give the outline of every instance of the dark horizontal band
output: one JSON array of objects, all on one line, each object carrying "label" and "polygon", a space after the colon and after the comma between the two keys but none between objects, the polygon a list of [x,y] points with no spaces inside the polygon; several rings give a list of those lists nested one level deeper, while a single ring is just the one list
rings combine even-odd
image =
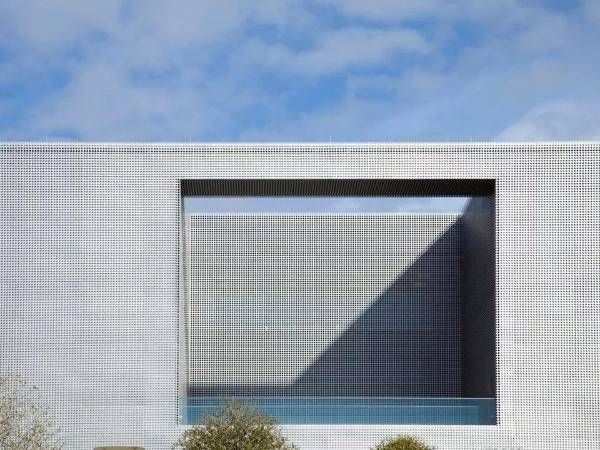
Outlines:
[{"label": "dark horizontal band", "polygon": [[495,179],[490,179],[221,179],[207,179],[181,180],[181,196],[285,196],[368,197],[385,197],[408,196],[421,197],[444,196],[459,196],[470,197],[493,196],[495,192]]}]

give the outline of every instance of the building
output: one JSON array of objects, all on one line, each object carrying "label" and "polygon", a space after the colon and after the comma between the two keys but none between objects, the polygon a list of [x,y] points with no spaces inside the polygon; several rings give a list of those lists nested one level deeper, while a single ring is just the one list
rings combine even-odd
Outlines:
[{"label": "building", "polygon": [[[600,247],[600,142],[551,143],[321,144],[166,144],[0,143],[1,220],[0,235],[0,373],[22,373],[38,386],[70,449],[86,449],[101,445],[142,445],[149,449],[168,449],[182,430],[223,396],[250,397],[282,420],[285,434],[302,449],[366,449],[388,436],[410,433],[439,448],[594,449],[600,447],[600,316],[598,254]],[[463,214],[185,214],[184,197],[324,196],[467,196],[472,199]]]}]

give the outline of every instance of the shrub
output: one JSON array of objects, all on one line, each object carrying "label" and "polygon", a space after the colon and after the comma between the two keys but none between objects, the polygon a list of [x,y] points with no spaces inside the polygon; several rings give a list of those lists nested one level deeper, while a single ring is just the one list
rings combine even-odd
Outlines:
[{"label": "shrub", "polygon": [[37,401],[37,389],[18,376],[12,375],[10,376],[0,376],[0,449],[7,450],[56,450],[61,448],[61,444],[56,435],[57,431],[52,425],[45,410],[40,407]]},{"label": "shrub", "polygon": [[402,436],[395,438],[384,441],[372,449],[375,450],[433,450],[433,447],[426,446],[426,445],[414,438],[409,436]]},{"label": "shrub", "polygon": [[297,448],[293,445],[288,443],[277,428],[277,422],[272,418],[247,405],[236,403],[227,403],[215,415],[206,417],[201,424],[185,431],[173,447],[188,450],[292,450]]}]

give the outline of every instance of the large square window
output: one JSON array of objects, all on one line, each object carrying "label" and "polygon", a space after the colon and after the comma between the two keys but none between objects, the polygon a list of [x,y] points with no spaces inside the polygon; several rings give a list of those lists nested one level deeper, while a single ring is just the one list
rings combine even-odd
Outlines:
[{"label": "large square window", "polygon": [[182,182],[184,297],[186,423],[195,423],[229,399],[252,403],[285,424],[495,424],[495,213],[493,180],[186,180]]}]

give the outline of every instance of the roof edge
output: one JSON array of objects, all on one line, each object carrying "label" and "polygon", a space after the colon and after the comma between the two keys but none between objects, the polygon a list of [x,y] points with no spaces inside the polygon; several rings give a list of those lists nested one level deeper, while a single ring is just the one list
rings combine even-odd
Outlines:
[{"label": "roof edge", "polygon": [[199,149],[203,150],[252,149],[317,149],[322,148],[329,149],[342,147],[356,149],[418,149],[427,148],[434,149],[457,148],[475,149],[488,148],[504,148],[508,149],[521,147],[536,148],[561,147],[577,147],[600,146],[600,140],[570,140],[566,141],[367,141],[363,142],[357,141],[322,142],[318,141],[298,142],[291,141],[273,142],[203,142],[121,141],[0,141],[0,148],[26,148],[30,147],[49,148],[118,148],[123,150],[144,148],[145,149]]}]

